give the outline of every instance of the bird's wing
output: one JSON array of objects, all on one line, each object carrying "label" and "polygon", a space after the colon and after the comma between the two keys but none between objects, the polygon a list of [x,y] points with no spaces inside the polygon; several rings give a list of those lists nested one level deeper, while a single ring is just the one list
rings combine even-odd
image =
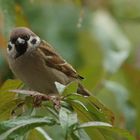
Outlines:
[{"label": "bird's wing", "polygon": [[62,72],[68,76],[68,77],[72,77],[78,79],[82,79],[84,78],[80,76],[73,67],[69,64],[57,53],[53,47],[43,40],[43,42],[42,40],[38,48],[38,49],[43,56],[44,56],[46,65],[53,68],[58,70]]}]

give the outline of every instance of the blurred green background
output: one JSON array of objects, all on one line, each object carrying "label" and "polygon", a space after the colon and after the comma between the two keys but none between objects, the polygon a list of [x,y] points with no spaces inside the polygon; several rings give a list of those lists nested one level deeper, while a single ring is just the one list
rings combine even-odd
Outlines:
[{"label": "blurred green background", "polygon": [[73,65],[80,74],[84,77],[83,84],[99,99],[115,113],[115,126],[129,130],[138,139],[140,139],[140,66],[140,0],[65,0],[0,0],[0,85],[6,80],[14,77],[9,69],[6,57],[6,47],[10,31],[15,27],[20,26],[26,26],[30,28],[43,39],[49,42],[67,61]]}]

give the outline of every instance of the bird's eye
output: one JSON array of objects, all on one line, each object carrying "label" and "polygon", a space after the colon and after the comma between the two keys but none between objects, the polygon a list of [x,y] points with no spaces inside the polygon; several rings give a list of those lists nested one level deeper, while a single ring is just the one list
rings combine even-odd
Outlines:
[{"label": "bird's eye", "polygon": [[31,40],[31,42],[33,45],[36,44],[37,40],[38,39],[34,38]]},{"label": "bird's eye", "polygon": [[34,48],[36,48],[38,45],[39,47],[39,45],[41,41],[39,37],[37,36],[30,36],[30,39],[27,41],[28,45]]}]

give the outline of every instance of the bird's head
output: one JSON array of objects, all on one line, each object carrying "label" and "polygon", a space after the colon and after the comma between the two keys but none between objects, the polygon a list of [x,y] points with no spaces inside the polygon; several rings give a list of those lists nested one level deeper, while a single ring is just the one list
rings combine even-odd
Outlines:
[{"label": "bird's head", "polygon": [[33,50],[38,47],[41,41],[39,37],[29,29],[25,27],[16,27],[18,28],[14,28],[11,33],[10,35],[10,39],[8,43],[7,51],[10,56],[16,59],[17,58],[25,54],[25,53],[29,53]]}]

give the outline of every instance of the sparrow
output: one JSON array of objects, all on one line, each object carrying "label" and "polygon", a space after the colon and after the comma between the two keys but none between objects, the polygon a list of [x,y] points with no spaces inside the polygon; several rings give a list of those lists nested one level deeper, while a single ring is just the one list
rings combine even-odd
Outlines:
[{"label": "sparrow", "polygon": [[72,82],[76,80],[79,84],[79,87],[77,91],[81,94],[88,95],[88,93],[83,87],[80,82],[83,78],[83,77],[79,75],[73,67],[62,58],[50,44],[43,40],[37,35],[28,28],[26,27],[17,27],[12,30],[10,36],[7,49],[8,59],[9,65],[12,71],[15,75],[32,89],[39,92],[50,95],[54,94],[58,94],[58,91],[55,82],[57,82],[63,85],[67,85]]}]

